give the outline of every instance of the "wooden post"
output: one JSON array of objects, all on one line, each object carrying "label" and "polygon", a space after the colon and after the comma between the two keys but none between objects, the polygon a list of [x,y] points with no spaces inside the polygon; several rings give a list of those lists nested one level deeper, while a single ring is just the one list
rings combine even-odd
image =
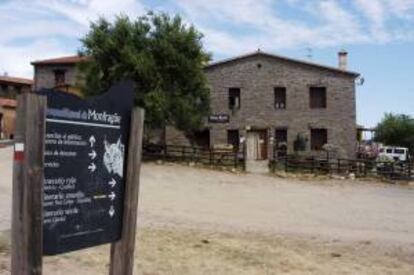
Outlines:
[{"label": "wooden post", "polygon": [[131,120],[131,125],[129,143],[126,181],[124,202],[122,234],[121,240],[111,245],[109,275],[132,275],[133,273],[134,254],[137,216],[137,212],[139,192],[139,184],[142,147],[142,142],[144,118],[144,110],[139,108],[135,108],[132,113]]},{"label": "wooden post", "polygon": [[234,168],[237,169],[238,167],[238,149],[234,149],[233,151],[234,155]]},{"label": "wooden post", "polygon": [[285,159],[285,172],[288,172],[288,156],[286,156]]},{"label": "wooden post", "polygon": [[341,163],[339,157],[337,160],[337,172],[339,176],[341,173]]},{"label": "wooden post", "polygon": [[246,141],[244,142],[243,143],[243,171],[247,171],[247,145]]},{"label": "wooden post", "polygon": [[367,175],[367,162],[369,161],[366,160],[363,162],[364,166],[364,177],[368,176]]},{"label": "wooden post", "polygon": [[167,152],[168,148],[167,144],[165,144],[165,145],[164,149],[165,147],[164,152],[164,162],[167,161],[168,155],[168,150]]},{"label": "wooden post", "polygon": [[14,159],[12,223],[12,244],[11,267],[11,274],[16,275],[38,275],[42,274],[42,253],[43,255],[42,242],[43,234],[42,229],[43,217],[42,213],[43,185],[44,141],[45,130],[46,98],[33,94],[25,94],[18,96]]}]

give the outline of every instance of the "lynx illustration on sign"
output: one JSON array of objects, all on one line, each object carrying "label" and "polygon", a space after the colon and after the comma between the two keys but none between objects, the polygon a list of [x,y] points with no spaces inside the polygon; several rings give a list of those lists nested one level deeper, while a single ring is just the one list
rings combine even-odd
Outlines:
[{"label": "lynx illustration on sign", "polygon": [[105,147],[104,159],[103,160],[106,168],[108,172],[112,174],[116,174],[121,177],[123,177],[123,167],[125,146],[121,142],[121,138],[119,138],[117,142],[113,144],[108,143],[106,140],[104,141]]}]

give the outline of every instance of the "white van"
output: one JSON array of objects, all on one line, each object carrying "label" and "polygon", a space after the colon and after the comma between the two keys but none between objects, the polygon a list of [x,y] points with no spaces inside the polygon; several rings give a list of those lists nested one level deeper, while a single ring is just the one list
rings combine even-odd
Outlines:
[{"label": "white van", "polygon": [[379,153],[378,156],[386,156],[396,161],[407,161],[408,159],[408,148],[402,147],[386,146],[384,146],[379,149]]}]

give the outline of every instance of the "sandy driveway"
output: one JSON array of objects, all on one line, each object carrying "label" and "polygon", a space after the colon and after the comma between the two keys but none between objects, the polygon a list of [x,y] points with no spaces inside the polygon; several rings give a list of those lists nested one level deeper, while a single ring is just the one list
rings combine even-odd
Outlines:
[{"label": "sandy driveway", "polygon": [[339,240],[376,241],[414,247],[414,189],[380,184],[343,181],[325,181],[321,183],[313,183],[289,180],[258,175],[238,175],[201,169],[195,169],[174,165],[162,165],[148,164],[143,167],[141,197],[141,213],[140,220],[145,224],[156,223],[190,227],[200,227],[217,230],[257,231],[261,232],[326,238]]},{"label": "sandy driveway", "polygon": [[[142,170],[142,182],[140,198],[140,212],[139,221],[141,226],[152,225],[164,225],[211,230],[248,232],[249,231],[303,236],[342,240],[370,241],[414,247],[414,189],[369,183],[341,181],[326,181],[319,183],[302,182],[257,175],[239,175],[202,169],[198,169],[175,165],[144,164]],[[0,230],[10,228],[11,182],[11,148],[0,150]]]}]

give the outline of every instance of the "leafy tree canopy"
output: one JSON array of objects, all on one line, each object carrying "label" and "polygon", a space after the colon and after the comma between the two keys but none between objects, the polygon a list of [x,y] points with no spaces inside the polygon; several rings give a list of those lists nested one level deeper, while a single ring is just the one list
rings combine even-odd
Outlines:
[{"label": "leafy tree canopy", "polygon": [[376,133],[375,140],[391,146],[400,146],[409,148],[410,154],[414,154],[414,119],[408,115],[387,113],[382,120],[376,127]]},{"label": "leafy tree canopy", "polygon": [[204,117],[209,113],[209,92],[203,70],[203,65],[209,61],[210,56],[204,51],[201,40],[203,35],[193,27],[185,24],[179,16],[170,17],[166,13],[149,13],[132,21],[128,16],[118,16],[113,23],[103,18],[91,23],[90,30],[85,37],[81,40],[83,45],[79,52],[80,55],[91,56],[90,61],[81,64],[80,68],[85,78],[84,95],[95,95],[107,90],[115,82],[125,79],[133,79],[136,83],[135,104],[146,110],[146,127],[155,128],[168,124],[190,133],[200,127]]}]

